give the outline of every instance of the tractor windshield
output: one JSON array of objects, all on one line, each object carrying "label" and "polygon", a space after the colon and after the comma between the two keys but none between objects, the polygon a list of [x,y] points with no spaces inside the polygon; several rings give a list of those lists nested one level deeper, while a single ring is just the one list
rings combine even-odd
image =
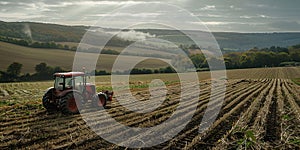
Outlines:
[{"label": "tractor windshield", "polygon": [[55,83],[54,87],[59,90],[62,90],[74,88],[75,89],[81,91],[83,87],[83,85],[84,79],[83,81],[83,76],[74,76],[72,77],[56,77],[55,79]]},{"label": "tractor windshield", "polygon": [[65,87],[66,89],[70,89],[70,88],[74,87],[73,78],[71,77],[67,77],[69,78],[65,78]]},{"label": "tractor windshield", "polygon": [[83,87],[83,85],[84,79],[83,81],[83,76],[77,76],[73,78],[74,80],[74,86],[76,90],[82,91]]},{"label": "tractor windshield", "polygon": [[64,88],[64,83],[65,85],[64,80],[64,78],[60,77],[55,77],[55,84],[54,85],[55,89],[59,90],[63,90]]}]

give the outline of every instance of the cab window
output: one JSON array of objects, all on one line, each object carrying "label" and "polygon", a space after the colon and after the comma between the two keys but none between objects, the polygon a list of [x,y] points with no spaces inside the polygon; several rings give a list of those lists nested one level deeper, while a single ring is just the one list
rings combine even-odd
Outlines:
[{"label": "cab window", "polygon": [[68,89],[73,87],[74,86],[73,83],[73,78],[69,77],[71,78],[65,78],[65,88]]},{"label": "cab window", "polygon": [[55,86],[54,84],[55,89],[62,90],[63,90],[64,79],[60,77],[56,77],[55,80]]},{"label": "cab window", "polygon": [[74,79],[75,83],[74,81],[75,86],[74,86],[76,90],[82,91],[83,87],[83,77],[81,76],[78,76],[74,77]]}]

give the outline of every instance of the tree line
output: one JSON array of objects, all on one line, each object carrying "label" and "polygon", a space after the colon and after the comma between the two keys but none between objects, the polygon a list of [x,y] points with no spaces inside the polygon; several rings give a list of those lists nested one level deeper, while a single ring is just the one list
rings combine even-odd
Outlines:
[{"label": "tree line", "polygon": [[77,47],[74,47],[76,46],[71,47],[67,45],[58,44],[54,42],[42,42],[34,41],[34,42],[30,40],[21,39],[17,39],[13,38],[0,36],[0,41],[1,41],[18,45],[23,46],[35,48],[39,48],[56,49],[69,50],[76,51]]},{"label": "tree line", "polygon": [[[266,67],[292,66],[300,66],[300,44],[298,45],[292,46],[287,48],[277,47],[273,46],[269,48],[264,48],[260,49],[256,48],[256,47],[244,52],[232,52],[224,54],[223,58],[227,69],[253,68]],[[209,67],[206,59],[204,55],[202,54],[193,54],[189,56],[196,68],[200,70],[204,68],[208,68]]]},{"label": "tree line", "polygon": [[[37,48],[54,49],[68,50],[72,51],[76,51],[78,47],[74,46],[73,46],[58,44],[54,42],[40,42],[36,41],[34,42],[30,40],[18,39],[11,38],[7,37],[4,37],[0,36],[0,41],[27,47]],[[101,51],[101,54],[120,55],[120,52],[110,49],[105,48]],[[90,53],[98,53],[100,49],[93,47],[90,48],[86,49],[79,49],[79,51]],[[120,44],[128,44],[125,40],[125,43],[124,42]],[[109,43],[112,44],[112,43],[113,42]]]},{"label": "tree line", "polygon": [[[53,78],[53,74],[59,72],[67,72],[71,71],[69,70],[61,69],[63,68],[57,66],[55,67],[48,66],[47,64],[43,62],[35,66],[35,73],[31,74],[27,73],[25,74],[21,74],[21,71],[23,66],[22,64],[17,62],[14,62],[7,67],[6,71],[0,71],[0,82],[14,82],[35,81],[52,80]],[[100,75],[108,75],[111,74],[107,72],[102,70],[96,71],[98,70],[95,70],[91,72],[91,74]]]},{"label": "tree line", "polygon": [[[27,39],[19,39],[1,36],[0,37],[0,41],[27,47],[37,48],[56,49],[67,50],[76,51],[77,49],[77,47],[76,46],[72,46],[60,44],[53,41],[49,42],[44,42],[34,41]],[[106,43],[106,46],[114,46],[125,47],[131,44],[133,42],[131,41],[122,39],[117,37],[114,37]],[[101,51],[104,54],[109,54],[116,55],[120,53],[116,51],[109,49],[105,49]],[[85,50],[81,50],[81,51],[88,52],[92,53],[99,52],[99,49],[95,48],[90,48]]]},{"label": "tree line", "polygon": [[[35,81],[52,80],[53,78],[53,74],[59,72],[68,72],[71,70],[65,70],[58,66],[54,67],[49,66],[45,63],[41,63],[36,65],[35,68],[35,73],[31,74],[27,73],[25,74],[21,74],[21,69],[22,71],[23,64],[16,62],[14,62],[8,66],[6,70],[7,71],[0,71],[0,82],[16,82]],[[134,69],[130,71],[130,70],[122,72],[116,72],[113,74],[144,74],[165,73],[174,73],[176,72],[172,67],[168,66],[168,67],[156,69],[149,69],[141,68],[143,69],[138,68],[134,68]],[[111,73],[104,70],[94,70],[90,72],[87,72],[87,74],[98,76],[105,75],[110,75]]]},{"label": "tree line", "polygon": [[47,64],[45,63],[41,63],[35,66],[35,69],[36,73],[32,74],[27,73],[25,74],[21,74],[21,69],[22,71],[23,64],[16,62],[14,62],[8,66],[6,70],[7,71],[0,71],[0,82],[12,82],[29,81],[33,81],[50,80],[55,72],[63,72],[67,71],[65,70],[60,67],[55,67],[47,66]]},{"label": "tree line", "polygon": [[153,74],[168,73],[176,73],[176,72],[171,66],[167,66],[167,67],[155,69],[139,68],[134,68],[131,70],[127,70],[120,72],[122,71],[117,71],[112,74],[120,74],[118,75],[127,74],[125,75],[132,74]]}]

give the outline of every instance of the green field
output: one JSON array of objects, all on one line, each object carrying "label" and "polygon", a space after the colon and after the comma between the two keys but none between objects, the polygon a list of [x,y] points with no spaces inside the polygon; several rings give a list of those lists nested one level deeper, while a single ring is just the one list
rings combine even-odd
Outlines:
[{"label": "green field", "polygon": [[[59,66],[67,70],[71,70],[72,68],[75,52],[63,50],[51,49],[32,48],[20,46],[3,42],[0,42],[0,70],[5,70],[11,63],[16,62],[23,64],[22,73],[34,73],[34,66],[42,62],[46,62],[50,66]],[[117,56],[113,55],[102,54],[98,59],[97,70],[105,70],[110,72],[112,64],[113,64]],[[166,64],[153,59],[149,59],[141,63],[136,67],[147,68],[162,68],[166,66]],[[124,56],[124,61],[129,62],[136,59],[141,57],[135,56]],[[96,54],[90,53],[85,53],[83,59],[88,59]],[[89,69],[92,70],[92,68]]]}]

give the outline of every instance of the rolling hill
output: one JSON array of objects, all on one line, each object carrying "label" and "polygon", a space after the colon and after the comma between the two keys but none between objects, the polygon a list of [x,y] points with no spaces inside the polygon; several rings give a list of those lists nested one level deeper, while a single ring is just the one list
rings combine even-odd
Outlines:
[{"label": "rolling hill", "polygon": [[6,22],[0,21],[0,35],[10,37],[23,39],[27,39],[46,42],[52,41],[59,42],[57,41],[74,42],[79,42],[82,36],[86,31],[89,27],[83,26],[68,26],[53,24],[40,23],[30,22]]},{"label": "rolling hill", "polygon": [[[212,32],[220,47],[224,50],[228,49],[230,50],[243,51],[248,50],[254,47],[263,48],[272,47],[270,46],[288,47],[288,46],[300,44],[300,32],[290,33],[245,33],[223,32]],[[181,32],[179,31],[171,30],[149,29],[141,29],[137,31],[146,32],[148,32],[157,36],[163,39],[180,44],[189,45],[194,44],[190,39]],[[200,34],[206,35],[201,31],[195,31],[187,30],[189,31],[184,31],[192,35],[202,35]]]},{"label": "rolling hill", "polygon": [[[31,73],[35,72],[34,67],[38,64],[42,62],[46,63],[50,66],[59,66],[67,70],[71,70],[72,68],[75,52],[63,50],[53,49],[31,48],[17,45],[3,42],[0,42],[0,70],[4,71],[11,63],[16,62],[23,64],[22,73]],[[97,70],[104,70],[109,72],[117,56],[113,55],[101,54],[98,60],[97,66]],[[152,59],[148,57],[145,57],[150,59],[145,60],[136,66],[139,68],[162,68],[167,66],[166,63]],[[122,60],[126,62],[130,62],[137,59],[142,57],[136,56],[122,56]],[[82,55],[84,60],[90,58],[96,54],[90,53],[86,53]],[[86,66],[88,70],[93,70],[87,66]]]},{"label": "rolling hill", "polygon": [[[9,37],[14,38],[31,40],[45,42],[74,42],[78,43],[82,37],[89,28],[88,26],[71,26],[52,24],[29,22],[6,22],[0,21],[0,36],[5,37]],[[300,32],[290,33],[243,33],[221,32],[213,32],[212,34],[214,35],[220,46],[224,50],[233,50],[242,51],[247,50],[254,47],[263,48],[274,46],[285,47],[300,44]],[[179,31],[172,30],[154,29],[136,29],[135,31],[139,32],[148,33],[162,39],[168,40],[177,44],[189,45],[193,43],[189,38]],[[110,46],[120,46],[120,44],[120,43],[125,42],[121,46],[127,45],[126,44],[127,39],[123,39],[123,41],[119,39],[114,39],[110,44]],[[115,31],[118,29],[105,29],[101,28],[102,31],[109,32]],[[194,34],[201,34],[201,31],[185,31]]]}]

